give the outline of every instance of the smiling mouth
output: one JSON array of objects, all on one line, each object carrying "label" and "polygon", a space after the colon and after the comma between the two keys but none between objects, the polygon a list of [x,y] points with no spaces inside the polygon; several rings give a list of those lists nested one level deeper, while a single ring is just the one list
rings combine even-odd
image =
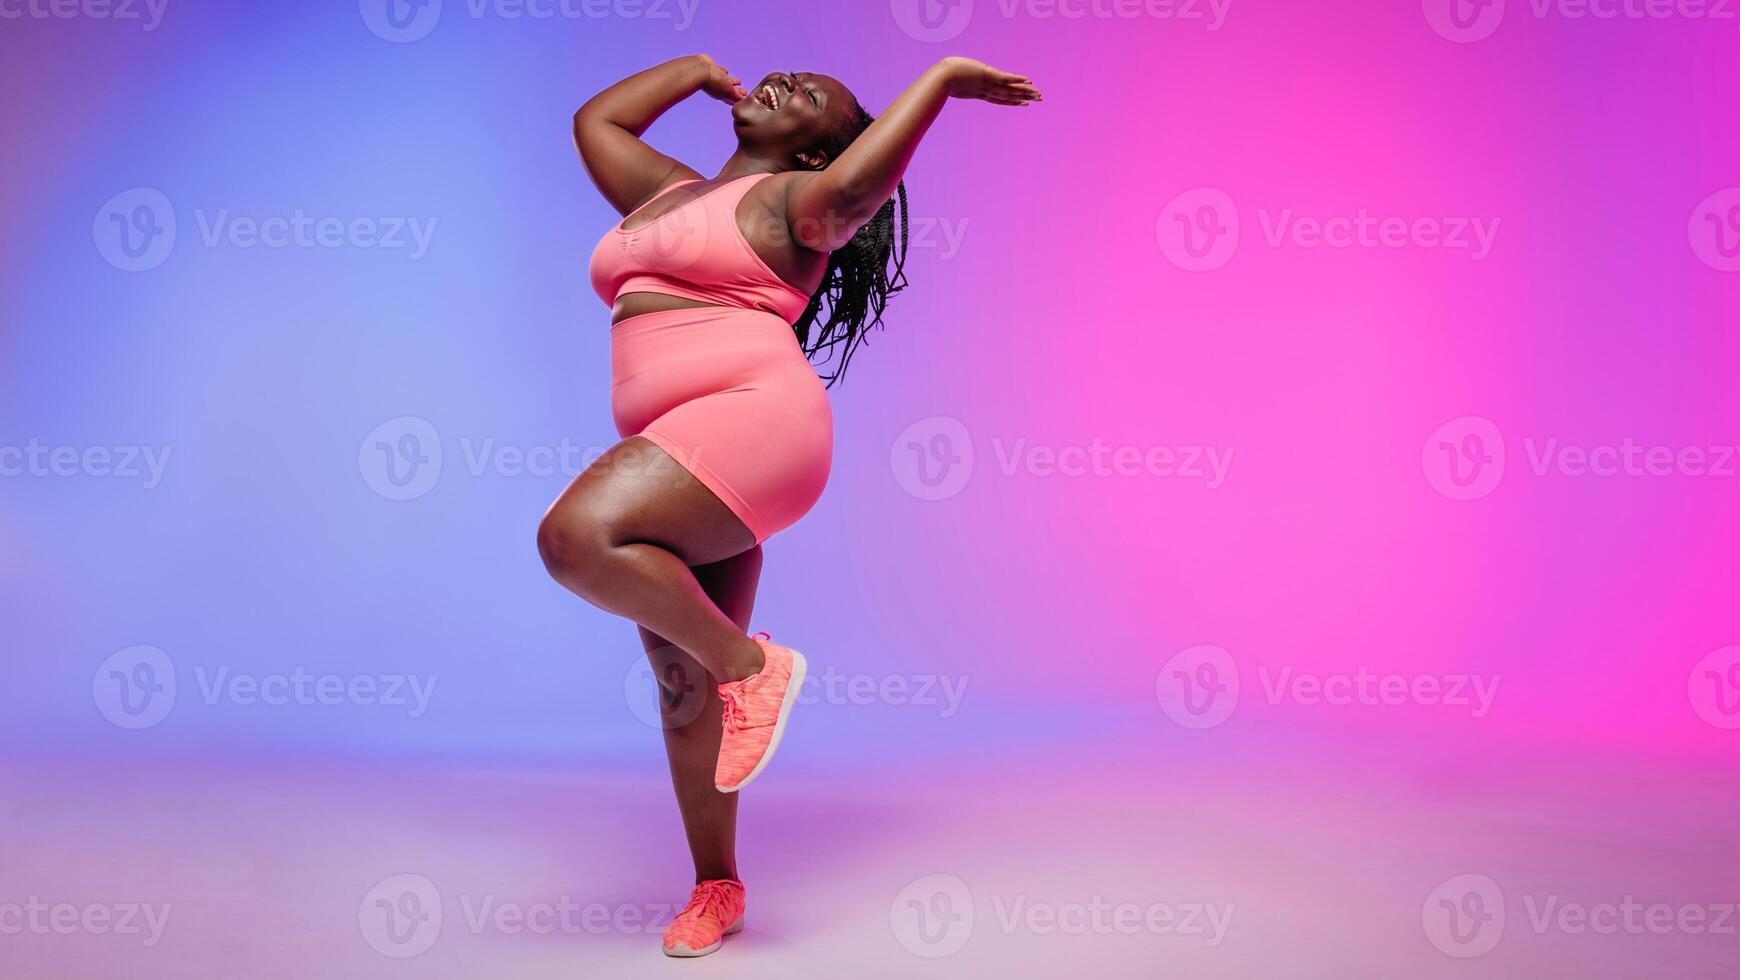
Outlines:
[{"label": "smiling mouth", "polygon": [[752,97],[755,101],[771,111],[776,111],[780,105],[780,94],[771,82],[756,90]]}]

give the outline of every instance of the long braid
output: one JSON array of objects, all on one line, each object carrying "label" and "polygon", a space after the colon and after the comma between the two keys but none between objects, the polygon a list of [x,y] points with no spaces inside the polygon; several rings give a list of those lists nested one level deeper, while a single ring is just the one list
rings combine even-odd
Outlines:
[{"label": "long braid", "polygon": [[[880,327],[888,298],[907,286],[904,268],[910,238],[906,190],[902,181],[895,194],[846,244],[830,253],[826,271],[805,312],[793,326],[801,346],[830,388],[842,378],[850,358],[872,329]],[[873,117],[858,106],[852,131],[837,138],[828,149],[832,161],[873,122]]]}]

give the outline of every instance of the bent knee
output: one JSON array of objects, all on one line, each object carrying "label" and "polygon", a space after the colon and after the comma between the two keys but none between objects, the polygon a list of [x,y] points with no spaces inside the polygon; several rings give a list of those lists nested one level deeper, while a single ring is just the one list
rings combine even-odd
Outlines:
[{"label": "bent knee", "polygon": [[537,531],[537,548],[547,570],[553,578],[572,588],[595,579],[602,571],[604,560],[613,544],[607,522],[573,509],[557,507],[544,517]]}]

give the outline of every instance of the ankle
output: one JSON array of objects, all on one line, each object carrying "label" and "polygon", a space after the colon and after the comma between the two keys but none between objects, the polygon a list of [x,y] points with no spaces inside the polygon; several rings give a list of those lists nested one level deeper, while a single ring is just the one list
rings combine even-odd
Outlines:
[{"label": "ankle", "polygon": [[733,653],[733,657],[727,669],[728,676],[721,678],[722,682],[739,681],[759,673],[765,666],[766,658],[760,644],[746,635],[742,639],[742,643]]}]

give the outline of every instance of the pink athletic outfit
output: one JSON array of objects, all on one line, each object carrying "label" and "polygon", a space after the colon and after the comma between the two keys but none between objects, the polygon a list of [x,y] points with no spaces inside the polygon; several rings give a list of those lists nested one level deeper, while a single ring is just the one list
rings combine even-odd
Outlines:
[{"label": "pink athletic outfit", "polygon": [[823,386],[798,344],[792,325],[808,306],[810,296],[780,279],[755,252],[740,229],[735,210],[748,190],[770,174],[756,174],[727,182],[681,204],[638,228],[624,229],[627,219],[607,233],[591,255],[589,274],[596,293],[610,306],[629,292],[659,293],[711,304],[706,307],[661,311],[629,317],[612,326],[612,411],[621,436],[639,435],[659,446],[722,500],[754,535],[758,543],[802,517],[818,500],[830,473],[833,419]]}]

